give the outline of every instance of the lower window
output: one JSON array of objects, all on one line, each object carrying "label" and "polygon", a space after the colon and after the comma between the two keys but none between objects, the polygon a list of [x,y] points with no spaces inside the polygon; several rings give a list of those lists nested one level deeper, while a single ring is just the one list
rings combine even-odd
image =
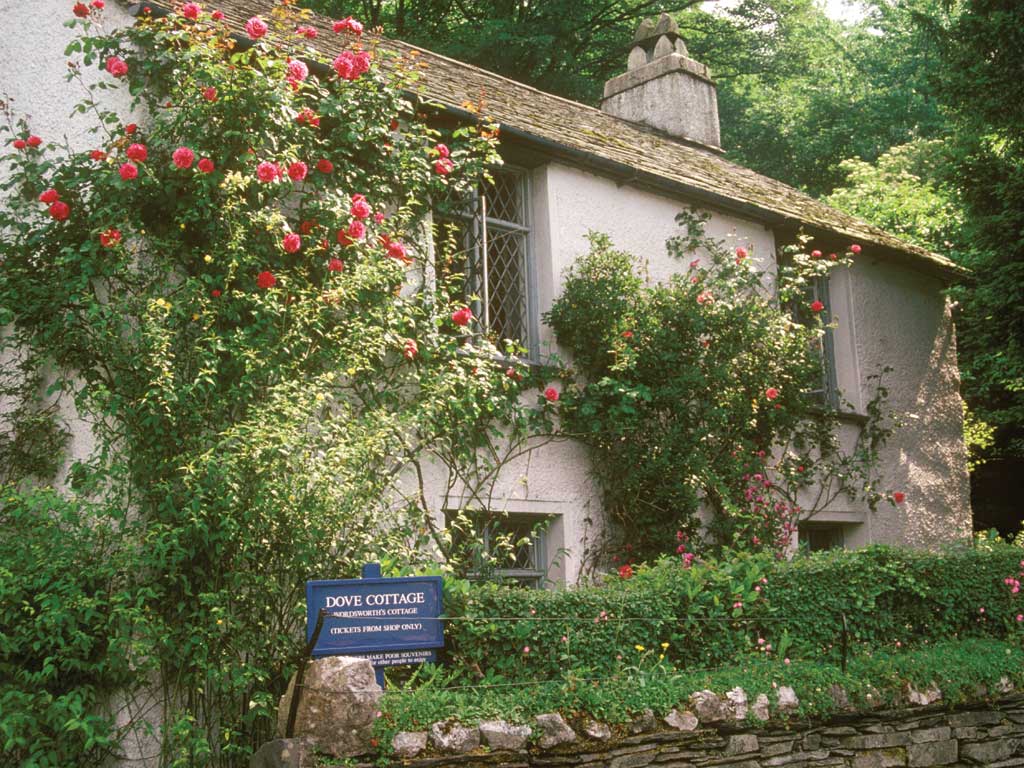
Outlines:
[{"label": "lower window", "polygon": [[845,545],[843,525],[820,523],[804,523],[799,526],[798,532],[800,548],[810,551],[822,551],[834,549],[843,549]]},{"label": "lower window", "polygon": [[551,522],[550,517],[534,514],[511,514],[496,512],[462,510],[446,512],[446,524],[451,534],[453,552],[462,563],[467,577],[473,580],[494,580],[511,583],[530,588],[542,588],[547,578],[547,532]]}]

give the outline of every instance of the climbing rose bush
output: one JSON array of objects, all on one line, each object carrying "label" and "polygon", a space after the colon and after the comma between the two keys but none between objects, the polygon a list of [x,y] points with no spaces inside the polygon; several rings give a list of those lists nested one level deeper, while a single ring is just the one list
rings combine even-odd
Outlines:
[{"label": "climbing rose bush", "polygon": [[[238,44],[218,11],[202,3],[184,3],[163,19],[144,14],[128,29],[104,29],[101,3],[74,10],[69,79],[88,94],[79,111],[97,118],[91,145],[68,152],[57,136],[40,136],[7,113],[3,157],[6,198],[0,213],[0,326],[10,326],[2,345],[23,355],[25,371],[53,371],[52,389],[92,425],[94,450],[69,465],[67,500],[102,499],[102,529],[116,531],[118,573],[111,577],[135,621],[104,624],[103,631],[125,633],[111,648],[129,648],[138,686],[154,678],[161,693],[163,762],[172,765],[236,765],[271,735],[278,700],[302,645],[304,580],[314,577],[355,575],[365,559],[420,563],[442,539],[423,501],[395,496],[396,480],[425,446],[468,458],[480,446],[486,424],[518,423],[523,377],[508,377],[460,296],[449,296],[446,281],[425,288],[425,217],[431,204],[463,196],[497,158],[493,128],[470,125],[442,135],[427,124],[434,107],[415,96],[415,64],[376,47],[353,18],[336,23],[325,53],[313,48],[308,17],[287,3],[245,24],[246,43]],[[41,742],[40,709],[5,710],[16,763]],[[83,698],[70,669],[53,695]],[[89,734],[56,729],[49,737],[85,743]],[[132,686],[119,677],[115,685],[127,688],[127,720],[136,718]],[[112,111],[109,93],[130,98],[132,111]],[[97,649],[95,672],[115,669]],[[33,565],[5,561],[12,573]],[[108,727],[102,744],[117,743]],[[23,648],[28,660],[41,646]]]},{"label": "climbing rose bush", "polygon": [[651,285],[640,260],[615,249],[607,237],[592,234],[590,251],[567,271],[564,290],[546,318],[573,359],[572,385],[560,394],[564,430],[590,445],[607,511],[618,524],[609,543],[613,562],[630,564],[661,555],[673,555],[686,568],[699,556],[727,547],[743,551],[768,551],[780,556],[792,547],[799,523],[842,496],[863,500],[873,509],[882,500],[902,502],[904,493],[884,494],[877,471],[877,452],[895,425],[883,410],[886,391],[880,384],[868,407],[868,418],[853,449],[839,444],[840,416],[823,402],[822,338],[834,322],[809,292],[813,281],[848,265],[861,246],[853,245],[842,256],[799,247],[790,248],[777,275],[758,265],[750,244],[730,245],[705,234],[706,217],[688,211],[678,217],[682,232],[667,243],[668,253],[680,262],[681,270],[664,284]]}]

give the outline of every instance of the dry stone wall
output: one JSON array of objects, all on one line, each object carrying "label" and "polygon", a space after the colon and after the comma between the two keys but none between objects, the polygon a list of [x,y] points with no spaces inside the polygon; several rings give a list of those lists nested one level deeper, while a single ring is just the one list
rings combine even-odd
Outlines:
[{"label": "dry stone wall", "polygon": [[658,731],[601,740],[586,737],[580,727],[576,739],[545,750],[536,746],[516,751],[498,750],[393,762],[411,768],[498,766],[509,768],[695,768],[801,768],[815,766],[842,768],[870,768],[950,766],[989,766],[999,768],[1024,765],[1024,696],[1019,695],[951,711],[935,704],[902,709],[842,715],[821,723],[799,723],[746,730],[729,727],[701,727],[692,731]]}]

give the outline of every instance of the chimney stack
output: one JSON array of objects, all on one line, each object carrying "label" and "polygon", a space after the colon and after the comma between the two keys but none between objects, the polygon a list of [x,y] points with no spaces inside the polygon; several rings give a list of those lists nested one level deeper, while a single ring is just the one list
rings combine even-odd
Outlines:
[{"label": "chimney stack", "polygon": [[716,86],[706,66],[690,58],[675,21],[663,12],[656,25],[650,18],[641,22],[634,37],[626,72],[606,82],[601,107],[602,111],[623,119],[644,124],[667,133],[671,136],[721,151]]}]

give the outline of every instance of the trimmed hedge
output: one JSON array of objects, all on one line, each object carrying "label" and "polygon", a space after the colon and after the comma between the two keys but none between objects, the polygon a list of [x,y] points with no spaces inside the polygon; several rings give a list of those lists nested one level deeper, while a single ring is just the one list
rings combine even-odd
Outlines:
[{"label": "trimmed hedge", "polygon": [[780,562],[762,555],[736,555],[718,562],[698,563],[686,570],[674,559],[639,568],[632,579],[611,578],[602,586],[550,591],[536,591],[452,580],[446,581],[447,655],[452,667],[469,683],[485,678],[555,679],[568,669],[579,675],[604,675],[658,656],[679,669],[708,668],[733,663],[745,654],[836,662],[842,659],[844,615],[849,653],[897,648],[969,636],[1005,637],[1024,628],[1015,616],[1024,610],[1024,594],[1013,595],[1004,580],[1021,572],[1024,549],[998,543],[986,549],[963,547],[936,553],[877,546],[861,550],[818,553]]}]

